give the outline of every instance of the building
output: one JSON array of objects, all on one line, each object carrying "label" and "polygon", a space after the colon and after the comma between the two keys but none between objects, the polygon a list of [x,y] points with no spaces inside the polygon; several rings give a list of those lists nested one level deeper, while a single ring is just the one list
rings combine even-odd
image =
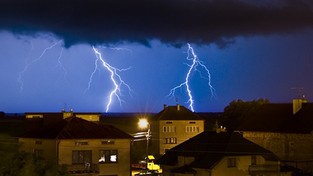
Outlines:
[{"label": "building", "polygon": [[271,151],[277,155],[283,163],[299,168],[306,171],[313,172],[313,103],[309,103],[303,99],[296,99],[291,103],[277,103],[265,104],[254,111],[248,114],[244,121],[238,129],[243,135],[247,139]]},{"label": "building", "polygon": [[220,132],[204,131],[196,136],[176,146],[169,150],[157,161],[162,167],[164,176],[200,176],[204,175],[215,176],[243,176],[250,175],[254,176],[259,175],[265,175],[269,176],[274,175],[288,175],[292,174],[288,172],[282,173],[280,170],[280,163],[275,155],[271,152],[261,147],[242,137],[241,134],[234,132]]},{"label": "building", "polygon": [[174,106],[165,106],[164,109],[154,116],[155,122],[151,125],[152,131],[152,137],[157,138],[159,142],[159,154],[164,154],[168,150],[177,145],[191,138],[204,131],[204,119],[199,116],[183,106],[179,105]]},{"label": "building", "polygon": [[108,175],[121,176],[130,175],[130,156],[132,136],[110,125],[105,125],[88,121],[75,116],[69,116],[69,117],[62,119],[27,132],[20,136],[18,140],[20,144],[20,151],[34,153],[36,156],[41,157],[61,167],[61,166],[66,168],[68,173],[78,175],[88,175],[93,176]]}]

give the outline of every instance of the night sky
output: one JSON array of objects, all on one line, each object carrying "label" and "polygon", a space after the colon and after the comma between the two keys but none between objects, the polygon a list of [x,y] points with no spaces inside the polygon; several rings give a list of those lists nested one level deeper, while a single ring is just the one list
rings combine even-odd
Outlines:
[{"label": "night sky", "polygon": [[[57,112],[64,108],[80,112],[152,112],[160,112],[164,104],[171,105],[180,104],[190,108],[190,103],[185,80],[194,58],[188,47],[193,48],[198,63],[197,67],[191,70],[188,81],[188,85],[193,97],[193,107],[196,112],[221,112],[232,100],[239,99],[247,101],[263,98],[269,99],[272,103],[291,102],[293,98],[303,95],[311,102],[313,97],[313,3],[309,0],[271,0],[261,2],[248,0],[71,0],[61,0],[0,0],[0,79],[1,83],[0,100],[0,110],[8,113],[41,111],[48,112]],[[125,82],[117,81],[118,88],[117,95],[113,94],[111,103],[108,107],[109,94],[115,88],[111,78],[111,72],[105,68],[95,51],[99,52],[109,68]],[[183,88],[177,89],[174,96],[169,96],[171,89],[181,84]]]}]

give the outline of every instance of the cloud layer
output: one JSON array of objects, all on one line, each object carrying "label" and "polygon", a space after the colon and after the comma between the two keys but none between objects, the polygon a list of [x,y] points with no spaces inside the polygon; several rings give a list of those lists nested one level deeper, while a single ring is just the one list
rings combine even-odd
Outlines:
[{"label": "cloud layer", "polygon": [[44,1],[40,0],[29,0],[25,1],[17,0],[0,0],[0,30],[7,30],[18,34],[35,35],[41,32],[50,32],[63,39],[66,47],[79,43],[99,44],[104,43],[135,42],[149,45],[150,40],[156,39],[168,44],[177,45],[188,42],[203,44],[216,43],[222,47],[228,44],[235,36],[265,35],[279,33],[286,33],[313,27],[313,14],[311,6],[305,1],[282,0],[278,4],[254,4],[250,2],[229,0],[118,0],[48,0]]}]

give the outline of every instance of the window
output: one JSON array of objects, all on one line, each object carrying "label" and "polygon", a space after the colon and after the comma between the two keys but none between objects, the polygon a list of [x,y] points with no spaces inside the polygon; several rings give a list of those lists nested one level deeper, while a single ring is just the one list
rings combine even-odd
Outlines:
[{"label": "window", "polygon": [[236,167],[236,158],[228,158],[227,165],[228,168]]},{"label": "window", "polygon": [[36,158],[40,158],[43,157],[43,150],[39,149],[34,149],[34,154]]},{"label": "window", "polygon": [[92,151],[90,150],[75,150],[73,151],[72,152],[72,163],[75,164],[82,164],[91,163],[92,159]]},{"label": "window", "polygon": [[196,122],[192,121],[190,122],[188,123],[190,124],[196,124]]},{"label": "window", "polygon": [[164,133],[169,132],[176,132],[176,127],[174,126],[163,126],[163,132],[166,132]]},{"label": "window", "polygon": [[113,140],[105,140],[101,141],[101,144],[104,145],[111,145],[115,144],[115,141]]},{"label": "window", "polygon": [[176,144],[177,142],[177,138],[165,138],[165,144]]},{"label": "window", "polygon": [[40,140],[36,140],[35,143],[37,145],[41,145],[42,143],[42,141]]},{"label": "window", "polygon": [[172,124],[172,121],[166,121],[168,122],[164,122],[167,124]]},{"label": "window", "polygon": [[82,145],[88,145],[88,142],[84,141],[75,141],[75,145],[77,146]]},{"label": "window", "polygon": [[102,163],[117,163],[118,161],[118,151],[116,150],[100,150],[99,153],[99,162]]},{"label": "window", "polygon": [[195,132],[199,132],[199,127],[197,126],[186,126],[186,132],[188,133]]},{"label": "window", "polygon": [[251,156],[251,165],[256,165],[257,164],[257,160],[256,156]]}]

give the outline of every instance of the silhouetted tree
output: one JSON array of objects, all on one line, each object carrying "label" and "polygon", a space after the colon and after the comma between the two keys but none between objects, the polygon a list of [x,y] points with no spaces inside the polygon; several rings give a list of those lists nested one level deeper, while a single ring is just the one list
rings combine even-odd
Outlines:
[{"label": "silhouetted tree", "polygon": [[63,176],[67,175],[56,166],[54,164],[50,163],[43,159],[35,156],[31,153],[19,152],[18,149],[18,144],[17,139],[6,135],[1,134],[0,137],[0,176]]},{"label": "silhouetted tree", "polygon": [[270,103],[268,99],[261,99],[250,101],[245,101],[238,99],[239,100],[234,100],[227,106],[224,109],[223,119],[224,119],[222,123],[226,127],[228,131],[232,131],[239,127],[239,126],[244,119],[246,114],[249,112],[252,112],[256,110],[257,108],[266,103]]}]

